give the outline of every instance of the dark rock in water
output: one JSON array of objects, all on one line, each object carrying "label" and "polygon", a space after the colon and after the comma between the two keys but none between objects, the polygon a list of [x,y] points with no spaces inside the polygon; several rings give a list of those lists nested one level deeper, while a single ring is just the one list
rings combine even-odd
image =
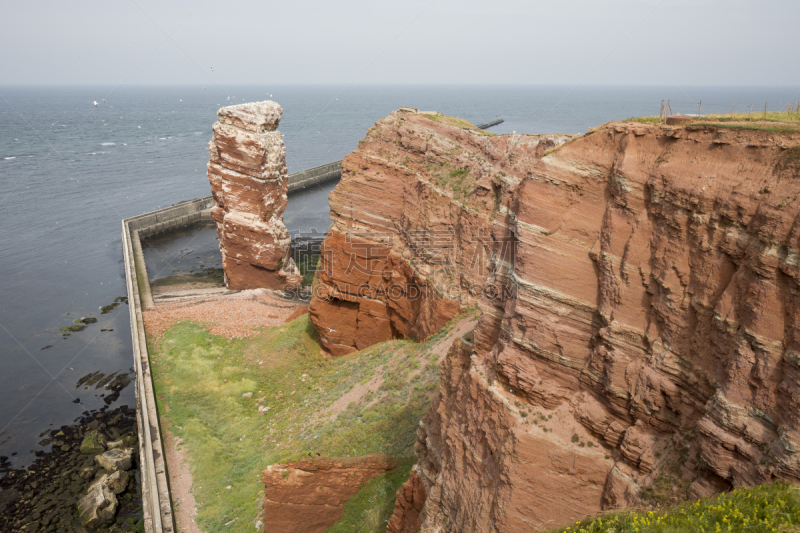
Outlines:
[{"label": "dark rock in water", "polygon": [[41,350],[45,350],[53,347],[52,345],[48,345],[42,348],[41,349]]},{"label": "dark rock in water", "polygon": [[17,490],[12,488],[8,490],[3,490],[0,494],[0,514],[5,513],[7,507],[12,503],[21,498],[21,494]]},{"label": "dark rock in water", "polygon": [[103,306],[100,308],[101,312],[101,314],[107,314],[109,313],[119,306],[120,304],[119,302],[115,302],[109,305]]},{"label": "dark rock in water", "polygon": [[77,323],[87,324],[86,325],[95,323],[99,320],[98,319],[93,317],[85,317],[75,321]]},{"label": "dark rock in water", "polygon": [[82,331],[86,329],[86,325],[74,325],[72,326],[67,326],[60,328],[60,331],[65,332],[78,332]]},{"label": "dark rock in water", "polygon": [[105,452],[106,438],[99,430],[95,429],[86,433],[80,447],[81,454],[92,455]]}]

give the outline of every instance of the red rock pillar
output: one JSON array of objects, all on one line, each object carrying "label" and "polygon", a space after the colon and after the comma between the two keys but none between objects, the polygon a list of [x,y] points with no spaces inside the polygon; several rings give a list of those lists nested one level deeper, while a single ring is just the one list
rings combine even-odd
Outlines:
[{"label": "red rock pillar", "polygon": [[290,289],[298,287],[302,278],[291,256],[291,239],[281,217],[287,203],[288,180],[284,146],[281,135],[277,129],[283,109],[271,100],[224,107],[218,111],[218,121],[213,126],[213,136],[209,144],[210,160],[208,164],[208,176],[216,205],[210,213],[217,225],[226,286],[230,289]]}]

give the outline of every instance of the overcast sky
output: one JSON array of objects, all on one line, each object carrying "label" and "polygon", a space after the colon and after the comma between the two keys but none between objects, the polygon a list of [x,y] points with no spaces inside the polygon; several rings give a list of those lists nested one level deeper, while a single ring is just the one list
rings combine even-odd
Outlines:
[{"label": "overcast sky", "polygon": [[4,1],[0,24],[0,48],[3,57],[0,84],[147,84],[212,83],[303,83],[414,83],[716,85],[798,85],[797,53],[800,49],[800,3],[796,0],[530,0],[435,0],[307,1],[193,0],[47,1]]}]

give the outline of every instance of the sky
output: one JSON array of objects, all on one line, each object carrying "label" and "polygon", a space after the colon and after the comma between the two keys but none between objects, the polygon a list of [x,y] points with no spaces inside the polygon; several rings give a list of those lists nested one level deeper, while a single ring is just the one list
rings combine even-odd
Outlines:
[{"label": "sky", "polygon": [[24,84],[440,84],[769,85],[799,85],[796,54],[800,47],[800,32],[796,30],[800,4],[795,0],[525,0],[415,0],[325,1],[179,0],[57,0],[4,1],[0,27],[0,85]]}]

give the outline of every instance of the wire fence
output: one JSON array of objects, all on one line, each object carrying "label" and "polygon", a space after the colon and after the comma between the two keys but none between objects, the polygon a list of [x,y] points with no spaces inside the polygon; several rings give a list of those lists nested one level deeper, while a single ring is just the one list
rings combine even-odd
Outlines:
[{"label": "wire fence", "polygon": [[746,114],[756,119],[771,113],[791,113],[800,115],[800,101],[790,102],[764,102],[763,105],[754,103],[738,103],[734,101],[729,103],[700,101],[698,102],[662,100],[659,115],[660,119],[668,116],[681,115],[699,117],[711,115],[739,115]]}]

